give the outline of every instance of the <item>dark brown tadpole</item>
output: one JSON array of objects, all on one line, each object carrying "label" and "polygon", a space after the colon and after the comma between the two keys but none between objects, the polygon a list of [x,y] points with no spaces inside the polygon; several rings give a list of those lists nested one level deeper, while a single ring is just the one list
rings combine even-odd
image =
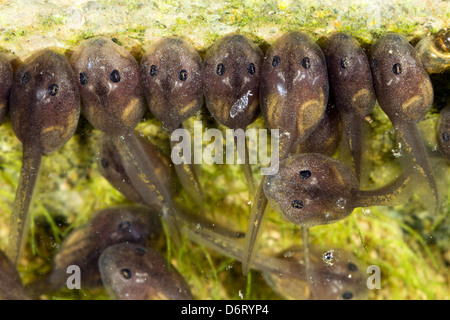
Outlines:
[{"label": "dark brown tadpole", "polygon": [[10,261],[4,252],[0,250],[0,300],[27,300],[31,299],[23,287],[21,278],[19,274],[16,269],[15,265]]},{"label": "dark brown tadpole", "polygon": [[307,227],[332,223],[346,218],[356,207],[377,206],[395,205],[405,194],[411,178],[404,174],[385,186],[374,190],[360,190],[355,174],[346,165],[339,161],[321,154],[301,154],[287,158],[281,162],[278,173],[267,178],[264,187],[264,191],[272,206],[280,215],[290,222],[303,227]]},{"label": "dark brown tadpole", "polygon": [[[202,68],[202,60],[197,51],[184,39],[176,37],[165,37],[150,46],[142,58],[140,68],[141,80],[146,100],[151,112],[160,120],[170,136],[174,130],[182,128],[182,122],[188,119],[199,111],[203,103]],[[203,192],[191,159],[185,159],[184,163],[174,165],[176,171],[185,190],[196,203],[203,207]],[[173,148],[178,144],[174,141],[170,140]]]},{"label": "dark brown tadpole", "polygon": [[53,270],[42,279],[27,286],[27,289],[34,297],[57,290],[65,284],[68,277],[67,269],[74,264],[80,268],[82,287],[93,287],[101,285],[100,273],[98,267],[99,258],[102,252],[111,245],[122,243],[135,243],[156,247],[162,241],[163,229],[158,213],[144,206],[136,205],[123,205],[102,209],[96,212],[88,223],[72,231],[62,243],[53,260]]},{"label": "dark brown tadpole", "polygon": [[10,99],[10,114],[12,127],[16,135],[23,144],[23,162],[17,191],[13,207],[10,228],[8,255],[13,262],[17,264],[19,255],[25,245],[26,235],[27,214],[31,203],[34,188],[38,176],[42,155],[50,153],[62,147],[74,134],[80,116],[80,98],[75,76],[67,60],[63,55],[49,49],[45,49],[35,53],[21,64],[15,74]]},{"label": "dark brown tadpole", "polygon": [[[277,39],[266,53],[261,72],[260,89],[260,106],[266,124],[269,129],[279,129],[279,159],[274,160],[282,160],[288,155],[295,143],[299,143],[307,139],[316,128],[322,119],[327,105],[329,94],[328,76],[325,58],[321,49],[307,34],[300,32],[289,32]],[[251,211],[246,234],[246,248],[247,256],[243,260],[243,272],[246,273],[267,203],[263,188],[265,181],[265,176],[259,185]]]},{"label": "dark brown tadpole", "polygon": [[450,160],[450,106],[447,106],[440,111],[439,117],[436,123],[436,138],[439,150],[444,157],[448,160]]},{"label": "dark brown tadpole", "polygon": [[422,65],[415,49],[403,35],[392,33],[388,33],[376,41],[371,47],[371,64],[376,94],[380,106],[390,119],[394,127],[397,141],[401,156],[399,158],[404,173],[414,177],[423,176],[428,182],[435,200],[435,211],[439,205],[439,192],[423,142],[417,128],[416,123],[422,120],[432,106],[433,98],[433,90],[430,79]]},{"label": "dark brown tadpole", "polygon": [[[305,264],[305,258],[303,250],[297,247],[293,247],[284,251],[275,257],[257,252],[251,262],[251,268],[262,272],[265,280],[280,296],[286,299],[333,299],[366,299],[368,292],[365,280],[357,261],[350,253],[337,249],[321,250],[313,247],[310,254],[311,260],[310,273],[314,280],[313,282],[307,280],[308,275]],[[183,233],[192,241],[198,244],[209,248],[234,259],[241,261],[244,254],[244,246],[241,241],[224,236],[207,229],[189,228],[191,229],[183,229]]]},{"label": "dark brown tadpole", "polygon": [[324,48],[324,52],[327,62],[330,85],[336,105],[340,112],[343,121],[344,133],[343,139],[344,143],[348,143],[353,160],[352,164],[359,182],[360,181],[362,168],[364,133],[363,127],[364,121],[364,117],[370,114],[375,106],[376,98],[369,61],[365,52],[354,38],[349,35],[342,33],[338,33],[331,36],[325,41]]},{"label": "dark brown tadpole", "polygon": [[99,260],[99,267],[103,283],[109,295],[115,299],[120,300],[192,300],[194,299],[187,283],[173,265],[168,265],[167,259],[157,251],[151,248],[136,244],[126,243],[111,246],[104,250]]},{"label": "dark brown tadpole", "polygon": [[13,70],[10,62],[4,55],[0,55],[0,125],[4,121],[6,116],[8,113],[8,105],[13,79]]},{"label": "dark brown tadpole", "polygon": [[439,73],[447,71],[450,67],[450,30],[443,30],[435,35],[429,36],[422,39],[415,47],[417,51],[421,61],[425,69],[429,73]]},{"label": "dark brown tadpole", "polygon": [[[224,36],[209,49],[205,57],[205,65],[203,75],[204,86],[203,90],[207,107],[212,116],[221,124],[229,128],[245,130],[247,126],[254,122],[259,113],[259,87],[263,57],[263,53],[257,45],[243,35],[233,33]],[[251,166],[249,162],[248,146],[244,137],[244,149],[245,154],[242,160],[244,172],[249,188],[249,192],[253,196],[255,190]],[[240,142],[236,140],[236,144]]]},{"label": "dark brown tadpole", "polygon": [[96,37],[83,41],[74,51],[70,61],[75,72],[78,76],[78,81],[82,102],[82,111],[89,122],[97,129],[109,135],[124,161],[124,167],[127,174],[142,197],[150,199],[157,198],[165,207],[164,218],[168,223],[168,227],[175,240],[179,239],[171,196],[165,191],[159,178],[155,176],[152,164],[147,158],[145,152],[133,132],[134,128],[138,125],[145,111],[145,105],[140,82],[139,67],[134,57],[126,50],[109,39],[104,37]]}]

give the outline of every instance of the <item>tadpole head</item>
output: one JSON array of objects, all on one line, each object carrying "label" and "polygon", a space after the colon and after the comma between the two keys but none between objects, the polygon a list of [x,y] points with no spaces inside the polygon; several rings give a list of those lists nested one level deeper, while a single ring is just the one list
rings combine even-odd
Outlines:
[{"label": "tadpole head", "polygon": [[192,116],[199,111],[203,103],[202,68],[202,61],[200,55],[188,42],[181,38],[175,37],[165,37],[150,46],[141,60],[140,71],[143,88],[147,102],[151,112],[161,121],[166,129],[170,131],[179,127],[181,123]]},{"label": "tadpole head", "polygon": [[208,51],[205,58],[203,75],[204,89],[204,93],[207,107],[213,117],[220,123],[232,129],[245,128],[254,121],[259,113],[259,87],[263,54],[259,47],[249,39],[239,34],[233,33],[224,36],[211,47]]},{"label": "tadpole head", "polygon": [[44,154],[49,153],[59,148],[69,140],[75,131],[79,119],[80,109],[80,96],[75,76],[67,60],[63,55],[49,49],[45,49],[35,53],[21,64],[15,74],[11,94],[11,121],[13,129],[19,139],[26,145],[33,148],[39,148]]},{"label": "tadpole head", "polygon": [[415,49],[402,34],[388,33],[381,37],[372,45],[371,50],[370,60],[374,83],[375,92],[380,106],[392,121],[396,122],[418,122],[425,116],[431,107],[433,100],[433,90],[430,79],[421,62]]},{"label": "tadpole head", "polygon": [[328,101],[329,90],[327,68],[325,58],[321,49],[307,34],[300,32],[289,32],[277,39],[266,53],[262,68],[260,87],[260,99],[261,111],[267,126],[271,129],[279,129],[281,134],[289,135],[290,139],[301,141],[305,139],[315,130],[322,118]]},{"label": "tadpole head", "polygon": [[83,41],[74,51],[70,61],[76,75],[82,101],[82,110],[84,115],[93,126],[103,132],[114,135],[121,135],[127,133],[135,128],[141,119],[145,111],[145,106],[140,82],[139,67],[134,57],[122,47],[106,37],[96,37]]},{"label": "tadpole head", "polygon": [[359,188],[355,175],[341,162],[321,154],[301,154],[288,158],[280,163],[279,171],[274,175],[268,177],[264,186],[264,192],[273,208],[287,220],[297,225],[309,227],[311,226],[332,223],[345,218],[353,211],[355,204],[354,196]]}]

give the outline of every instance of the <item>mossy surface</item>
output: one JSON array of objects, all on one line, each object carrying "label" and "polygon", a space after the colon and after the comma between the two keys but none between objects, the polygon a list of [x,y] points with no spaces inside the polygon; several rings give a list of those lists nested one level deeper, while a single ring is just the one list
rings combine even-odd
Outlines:
[{"label": "mossy surface", "polygon": [[[58,47],[69,56],[75,46],[83,39],[98,35],[109,36],[129,50],[138,60],[148,44],[162,36],[175,35],[186,37],[202,55],[214,41],[230,31],[244,33],[266,50],[275,39],[286,31],[298,30],[306,31],[316,40],[336,31],[346,31],[355,36],[363,46],[368,46],[380,35],[388,31],[400,32],[414,43],[420,38],[448,27],[450,16],[450,3],[446,1],[346,1],[256,1],[160,1],[50,1],[45,2],[23,1],[0,1],[0,46],[18,62],[37,50],[46,47]],[[381,290],[370,290],[370,299],[448,299],[450,295],[448,266],[450,262],[449,217],[450,208],[446,202],[438,213],[430,213],[421,196],[416,196],[406,204],[395,207],[357,209],[349,218],[336,224],[314,227],[310,231],[312,243],[325,249],[339,248],[354,252],[363,266],[378,265],[383,273]],[[97,171],[96,159],[98,155],[96,147],[100,134],[82,118],[75,135],[63,148],[43,158],[42,169],[31,211],[34,221],[26,256],[21,262],[19,270],[26,284],[51,269],[51,258],[70,231],[88,220],[95,210],[128,201],[118,192]],[[201,299],[281,299],[264,282],[259,272],[253,271],[250,278],[242,277],[240,263],[185,240],[181,249],[168,242],[165,253],[191,286],[195,297]],[[199,177],[205,192],[205,214],[237,230],[245,231],[250,210],[250,199],[241,166],[235,165],[203,165],[199,166]],[[367,121],[372,133],[368,140],[369,156],[368,187],[382,186],[399,172],[393,128],[385,114],[377,105]],[[0,128],[0,247],[6,249],[10,213],[20,172],[22,147],[7,120]],[[434,136],[434,124],[439,111],[448,101],[448,74],[432,76],[436,94],[434,106],[420,127],[433,161],[442,168],[439,175],[443,198],[447,201],[450,166],[440,160]],[[301,231],[270,209],[260,242],[260,251],[272,255],[292,245],[301,243]],[[159,122],[148,112],[137,129],[169,154],[167,135]],[[108,299],[106,293],[101,289],[74,291],[66,289],[47,295],[45,299]],[[222,128],[210,118],[205,108],[184,125],[191,129],[194,120],[202,120],[204,126]],[[194,208],[184,190],[179,190],[176,201],[188,211]],[[265,128],[261,116],[251,127]],[[259,181],[259,167],[254,165],[255,178]]]}]

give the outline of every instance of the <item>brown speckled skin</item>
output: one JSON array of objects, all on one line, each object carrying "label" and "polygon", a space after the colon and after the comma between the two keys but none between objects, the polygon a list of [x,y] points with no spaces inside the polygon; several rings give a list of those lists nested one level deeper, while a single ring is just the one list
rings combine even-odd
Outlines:
[{"label": "brown speckled skin", "polygon": [[0,124],[3,123],[8,112],[8,103],[12,84],[13,80],[13,72],[12,67],[8,59],[4,56],[0,54]]},{"label": "brown speckled skin", "polygon": [[[327,70],[325,58],[321,49],[307,34],[299,32],[289,32],[277,39],[266,53],[261,72],[260,95],[261,112],[269,129],[280,129],[280,136],[287,132],[289,136],[285,143],[281,140],[280,150],[290,149],[292,143],[306,139],[315,129],[323,117],[328,100],[329,91]],[[310,63],[309,68],[305,68],[301,63],[308,57]],[[276,55],[280,58],[279,64],[274,67],[273,62]]]},{"label": "brown speckled skin", "polygon": [[402,155],[399,159],[404,173],[416,177],[422,176],[427,180],[434,197],[436,210],[439,204],[439,192],[425,148],[417,128],[416,123],[423,119],[431,107],[433,100],[433,90],[429,76],[424,69],[415,49],[404,36],[393,33],[388,33],[381,37],[371,46],[371,65],[376,95],[380,106],[390,119],[394,127],[397,141]]},{"label": "brown speckled skin", "polygon": [[[77,126],[80,112],[80,98],[75,76],[66,58],[62,55],[48,49],[44,49],[35,53],[21,64],[15,74],[11,92],[10,111],[11,124],[16,135],[23,144],[44,154],[50,153],[64,145],[72,136]],[[59,86],[58,92],[53,96],[49,94],[49,87],[54,84]],[[23,81],[24,75],[29,81]]]},{"label": "brown speckled skin", "polygon": [[[141,80],[146,100],[151,112],[161,121],[166,129],[170,132],[179,127],[181,123],[192,116],[199,111],[203,103],[202,68],[202,61],[200,56],[196,50],[186,41],[180,38],[174,37],[165,37],[151,45],[142,58],[140,65]],[[186,71],[182,77],[183,80],[180,79],[180,72]],[[152,66],[156,67],[156,71],[152,70]]]},{"label": "brown speckled skin", "polygon": [[53,270],[47,277],[31,285],[30,290],[34,295],[55,290],[64,284],[68,276],[66,272],[69,265],[76,265],[80,267],[82,284],[86,286],[95,286],[100,284],[100,274],[98,268],[98,260],[102,252],[108,247],[115,244],[125,242],[156,246],[161,239],[163,231],[161,222],[157,213],[146,207],[135,205],[123,205],[103,209],[95,213],[89,222],[85,225],[72,231],[64,241],[53,259]]},{"label": "brown speckled skin", "polygon": [[191,300],[193,299],[190,289],[185,281],[175,268],[176,267],[167,265],[167,259],[157,251],[153,249],[139,245],[122,243],[108,248],[102,253],[99,262],[99,267],[101,272],[102,280],[107,291],[112,297],[118,300]]},{"label": "brown speckled skin", "polygon": [[[145,111],[145,105],[140,82],[139,67],[133,56],[123,48],[107,38],[101,37],[96,37],[83,41],[74,51],[70,62],[77,76],[82,102],[82,112],[89,122],[97,129],[110,135],[122,135],[135,128],[140,121]],[[116,69],[120,75],[120,81],[114,83],[111,79],[111,74]],[[81,84],[80,73],[84,73],[87,78],[87,83]]]},{"label": "brown speckled skin", "polygon": [[376,99],[369,59],[364,51],[353,37],[343,33],[338,33],[329,37],[326,41],[323,49],[327,62],[330,85],[336,105],[342,116],[345,135],[344,136],[348,142],[353,160],[353,164],[358,180],[362,171],[361,164],[362,160],[364,136],[363,125],[364,117],[371,113],[375,105]]},{"label": "brown speckled skin", "polygon": [[441,153],[446,159],[450,160],[450,105],[440,111],[439,117],[436,123],[436,138],[438,145],[438,147]]},{"label": "brown speckled skin", "polygon": [[[255,120],[259,113],[259,89],[261,66],[263,58],[263,54],[259,47],[244,36],[232,33],[224,36],[209,49],[205,57],[203,76],[204,88],[204,94],[207,107],[211,114],[218,122],[227,127],[233,129],[244,129]],[[248,95],[248,105],[233,117],[230,115],[230,111],[235,103],[249,92],[252,95]],[[224,64],[225,71],[222,75],[218,75],[217,70],[219,64]],[[254,74],[248,71],[250,63],[254,64]]]},{"label": "brown speckled skin", "polygon": [[[375,88],[378,101],[381,107],[391,120],[395,126],[397,123],[406,121],[417,122],[423,119],[431,107],[433,100],[433,90],[430,79],[423,66],[413,46],[409,43],[405,37],[399,34],[389,33],[380,38],[372,45],[371,52],[371,64]],[[393,71],[394,65],[398,63],[401,65],[401,73],[396,75]]]},{"label": "brown speckled skin", "polygon": [[[347,167],[338,161],[320,154],[302,154],[297,156],[291,157],[280,163],[280,168],[278,174],[268,177],[264,187],[264,191],[271,204],[276,206],[276,210],[287,220],[297,225],[308,226],[331,223],[346,217],[351,213],[355,206],[353,197],[358,190],[359,186],[355,176]],[[294,208],[291,204],[294,200],[299,200],[303,202],[303,209]],[[304,170],[310,171],[311,176],[306,179],[301,177],[299,173]]]},{"label": "brown speckled skin", "polygon": [[[407,176],[401,176],[390,183],[378,189],[370,190],[359,190],[359,184],[354,173],[344,164],[337,160],[321,154],[308,153],[290,157],[281,162],[278,173],[267,178],[264,187],[264,192],[274,209],[283,217],[290,222],[300,226],[308,227],[325,224],[332,223],[345,218],[353,212],[353,208],[380,205],[389,205],[395,202],[409,184],[410,180]],[[294,201],[301,201],[301,206],[296,208],[292,205]]]},{"label": "brown speckled skin", "polygon": [[[329,78],[331,90],[333,90],[336,106],[345,114],[357,114],[361,119],[372,112],[376,100],[371,71],[369,61],[364,51],[353,37],[342,33],[337,33],[328,38],[325,43],[323,51],[326,58]],[[347,66],[344,69],[343,65]]]}]

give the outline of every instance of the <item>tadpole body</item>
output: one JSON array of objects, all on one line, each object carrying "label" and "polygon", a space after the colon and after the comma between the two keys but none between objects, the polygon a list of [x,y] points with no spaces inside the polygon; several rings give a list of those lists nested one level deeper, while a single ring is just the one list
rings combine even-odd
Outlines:
[{"label": "tadpole body", "polygon": [[[277,39],[266,53],[261,71],[260,90],[260,105],[262,114],[268,129],[279,129],[279,158],[274,161],[281,161],[287,156],[296,143],[300,143],[309,137],[312,132],[316,129],[323,117],[329,97],[329,91],[327,67],[324,55],[321,49],[307,34],[300,32],[289,32]],[[249,264],[267,204],[267,199],[264,194],[263,187],[266,180],[265,175],[260,182],[252,207],[247,229],[245,247],[246,257],[243,258],[243,273],[247,272]]]},{"label": "tadpole body", "polygon": [[398,197],[403,196],[405,191],[411,180],[410,176],[402,175],[383,187],[372,190],[360,190],[358,181],[354,173],[346,165],[339,161],[321,154],[301,154],[287,158],[281,162],[278,173],[267,178],[264,187],[264,191],[272,206],[281,216],[291,223],[304,227],[333,223],[343,219],[350,215],[354,209],[358,207],[391,205],[396,203]]},{"label": "tadpole body", "polygon": [[375,105],[376,99],[369,59],[364,51],[355,39],[349,35],[342,33],[336,33],[328,38],[325,42],[324,47],[324,52],[327,63],[330,87],[333,92],[334,99],[343,121],[343,143],[348,143],[354,169],[359,182],[361,177],[364,146],[364,129],[363,131],[364,118],[371,113]]},{"label": "tadpole body", "polygon": [[19,255],[26,242],[26,232],[27,216],[32,199],[33,192],[38,176],[42,156],[50,153],[62,147],[74,134],[80,116],[80,98],[75,76],[67,60],[63,55],[49,49],[43,49],[32,55],[21,64],[15,74],[10,99],[10,115],[12,127],[16,135],[23,145],[23,160],[21,172],[11,217],[8,255],[15,265],[17,264]]},{"label": "tadpole body", "polygon": [[404,173],[413,177],[421,176],[426,179],[434,197],[436,210],[439,204],[439,191],[432,170],[424,144],[417,128],[417,123],[425,117],[432,105],[433,99],[433,90],[430,79],[422,64],[416,51],[403,35],[392,33],[388,33],[379,38],[371,47],[371,66],[377,99],[380,106],[392,122],[395,131],[397,143],[401,154],[399,159]]},{"label": "tadpole body", "polygon": [[[197,113],[203,104],[202,67],[202,59],[196,50],[184,39],[177,37],[165,37],[150,46],[142,58],[140,65],[140,72],[143,89],[148,106],[153,115],[161,121],[169,136],[173,152],[176,152],[176,142],[170,138],[175,129],[183,129],[183,122]],[[203,207],[203,192],[191,159],[184,158],[184,163],[174,165],[179,178],[186,191],[197,204]]]}]

